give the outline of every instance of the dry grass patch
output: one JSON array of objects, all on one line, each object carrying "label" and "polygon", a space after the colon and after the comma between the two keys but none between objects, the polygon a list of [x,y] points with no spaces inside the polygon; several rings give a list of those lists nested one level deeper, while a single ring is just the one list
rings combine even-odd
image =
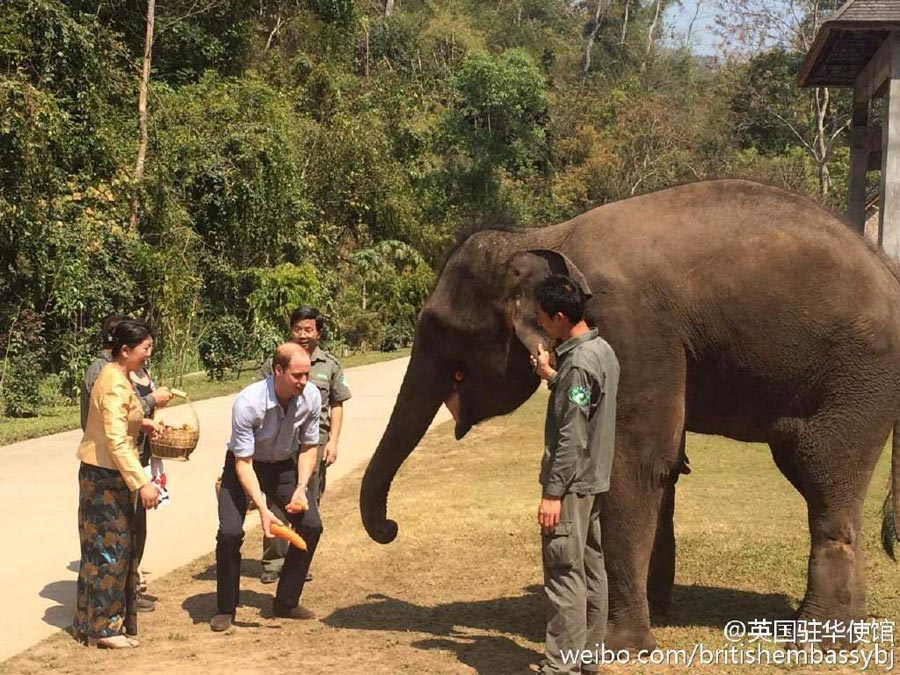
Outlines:
[{"label": "dry grass patch", "polygon": [[[90,673],[113,668],[120,672],[195,674],[208,672],[400,675],[407,673],[501,675],[524,672],[541,656],[544,612],[536,515],[544,397],[541,393],[514,415],[481,425],[457,444],[448,424],[431,434],[405,464],[393,485],[388,514],[401,524],[398,539],[388,547],[375,544],[365,534],[358,515],[358,491],[362,469],[331,487],[322,506],[326,529],[314,565],[315,580],[304,591],[304,601],[322,620],[308,624],[271,619],[272,587],[258,584],[260,543],[256,528],[247,535],[238,626],[225,634],[212,634],[206,623],[215,611],[214,559],[210,554],[155,582],[150,590],[160,598],[156,613],[141,616],[141,648],[123,653],[83,649],[62,633],[0,666],[0,671],[14,673]],[[681,479],[677,500],[678,571],[672,611],[666,622],[654,629],[661,646],[691,648],[699,641],[712,648],[725,646],[720,629],[730,619],[789,618],[805,587],[807,545],[804,503],[773,465],[767,447],[735,443],[721,438],[690,436],[687,447],[694,473]],[[900,614],[896,566],[882,554],[877,540],[878,510],[886,483],[888,454],[884,454],[867,505],[866,545],[871,615],[895,620]],[[746,667],[703,668],[716,673],[747,672]],[[776,672],[777,668],[753,668],[753,672]],[[610,672],[641,672],[618,667]]]}]

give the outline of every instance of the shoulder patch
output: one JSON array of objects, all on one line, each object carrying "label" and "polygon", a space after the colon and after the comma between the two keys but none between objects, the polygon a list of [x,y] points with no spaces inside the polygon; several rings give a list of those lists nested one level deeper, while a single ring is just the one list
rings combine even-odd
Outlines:
[{"label": "shoulder patch", "polygon": [[580,406],[584,406],[590,404],[590,393],[585,387],[574,387],[570,389],[568,396],[570,401]]}]

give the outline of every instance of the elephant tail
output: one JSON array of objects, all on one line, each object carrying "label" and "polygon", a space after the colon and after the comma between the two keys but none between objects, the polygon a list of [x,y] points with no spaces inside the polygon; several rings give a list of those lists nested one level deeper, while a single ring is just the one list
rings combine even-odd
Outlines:
[{"label": "elephant tail", "polygon": [[896,560],[895,551],[895,543],[899,540],[898,535],[900,531],[900,419],[893,426],[891,457],[890,486],[882,507],[882,528],[881,533],[882,545],[885,551],[892,559]]}]

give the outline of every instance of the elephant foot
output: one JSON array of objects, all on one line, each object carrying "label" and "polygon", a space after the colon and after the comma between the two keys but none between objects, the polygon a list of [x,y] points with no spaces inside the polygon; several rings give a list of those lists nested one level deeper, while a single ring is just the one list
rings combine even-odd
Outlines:
[{"label": "elephant foot", "polygon": [[[797,633],[795,643],[798,648],[809,648],[820,649],[824,651],[852,647],[850,637],[850,628],[851,622],[862,621],[866,614],[852,611],[847,605],[826,607],[819,603],[804,601],[794,615]],[[827,635],[822,635],[822,629],[824,625],[834,626],[834,630],[829,630]]]},{"label": "elephant foot", "polygon": [[610,622],[607,627],[604,639],[604,644],[606,648],[616,652],[623,650],[638,652],[645,650],[651,651],[656,648],[656,640],[648,627],[620,626]]}]

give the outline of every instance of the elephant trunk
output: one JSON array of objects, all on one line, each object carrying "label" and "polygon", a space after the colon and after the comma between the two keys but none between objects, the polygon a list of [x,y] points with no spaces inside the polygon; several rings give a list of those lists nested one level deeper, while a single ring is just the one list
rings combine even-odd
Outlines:
[{"label": "elephant trunk", "polygon": [[402,464],[423,437],[443,401],[450,395],[453,384],[452,371],[439,365],[436,360],[416,353],[415,348],[387,427],[368,465],[362,483],[360,495],[360,510],[364,526],[370,537],[379,543],[386,544],[394,540],[398,530],[396,522],[386,518],[387,498],[392,480]]}]

